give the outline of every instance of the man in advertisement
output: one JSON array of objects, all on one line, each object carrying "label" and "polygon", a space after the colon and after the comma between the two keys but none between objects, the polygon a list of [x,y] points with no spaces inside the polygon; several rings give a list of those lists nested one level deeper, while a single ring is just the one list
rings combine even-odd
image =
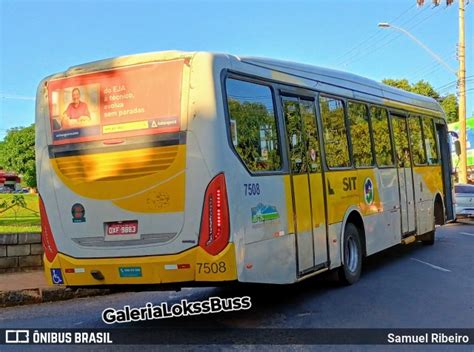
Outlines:
[{"label": "man in advertisement", "polygon": [[64,112],[62,116],[62,128],[67,128],[85,124],[91,121],[91,118],[88,106],[85,102],[80,100],[81,94],[79,88],[75,87],[72,91],[72,101]]}]

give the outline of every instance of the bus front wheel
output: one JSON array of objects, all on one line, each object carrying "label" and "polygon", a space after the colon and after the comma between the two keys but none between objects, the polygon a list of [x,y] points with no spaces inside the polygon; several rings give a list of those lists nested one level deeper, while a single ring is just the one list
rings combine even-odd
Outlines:
[{"label": "bus front wheel", "polygon": [[352,223],[347,223],[345,229],[343,243],[343,265],[339,268],[338,277],[340,282],[345,285],[350,285],[359,280],[361,274],[362,264],[362,253],[361,242],[358,228]]}]

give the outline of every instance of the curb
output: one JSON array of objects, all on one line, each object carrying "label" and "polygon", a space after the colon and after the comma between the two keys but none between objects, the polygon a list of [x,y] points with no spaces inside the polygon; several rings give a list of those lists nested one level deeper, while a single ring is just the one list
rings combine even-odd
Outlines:
[{"label": "curb", "polygon": [[82,288],[74,289],[63,287],[52,287],[43,289],[39,288],[35,289],[29,289],[10,291],[0,291],[0,307],[9,307],[22,305],[61,301],[76,298],[105,295],[111,293],[109,289],[86,289]]}]

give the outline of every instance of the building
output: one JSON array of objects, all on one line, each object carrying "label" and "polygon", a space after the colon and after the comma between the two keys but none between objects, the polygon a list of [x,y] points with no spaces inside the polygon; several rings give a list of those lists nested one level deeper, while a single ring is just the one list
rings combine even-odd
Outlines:
[{"label": "building", "polygon": [[16,174],[12,172],[5,172],[4,170],[0,170],[0,188],[8,188],[12,190],[16,190],[21,189],[21,178]]}]

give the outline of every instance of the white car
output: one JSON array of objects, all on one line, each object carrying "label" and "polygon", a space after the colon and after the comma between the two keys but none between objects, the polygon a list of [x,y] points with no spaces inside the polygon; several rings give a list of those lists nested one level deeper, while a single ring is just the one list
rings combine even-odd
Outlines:
[{"label": "white car", "polygon": [[463,218],[474,217],[474,185],[470,184],[457,184],[454,186],[456,203],[455,205],[456,215],[457,218]]}]

